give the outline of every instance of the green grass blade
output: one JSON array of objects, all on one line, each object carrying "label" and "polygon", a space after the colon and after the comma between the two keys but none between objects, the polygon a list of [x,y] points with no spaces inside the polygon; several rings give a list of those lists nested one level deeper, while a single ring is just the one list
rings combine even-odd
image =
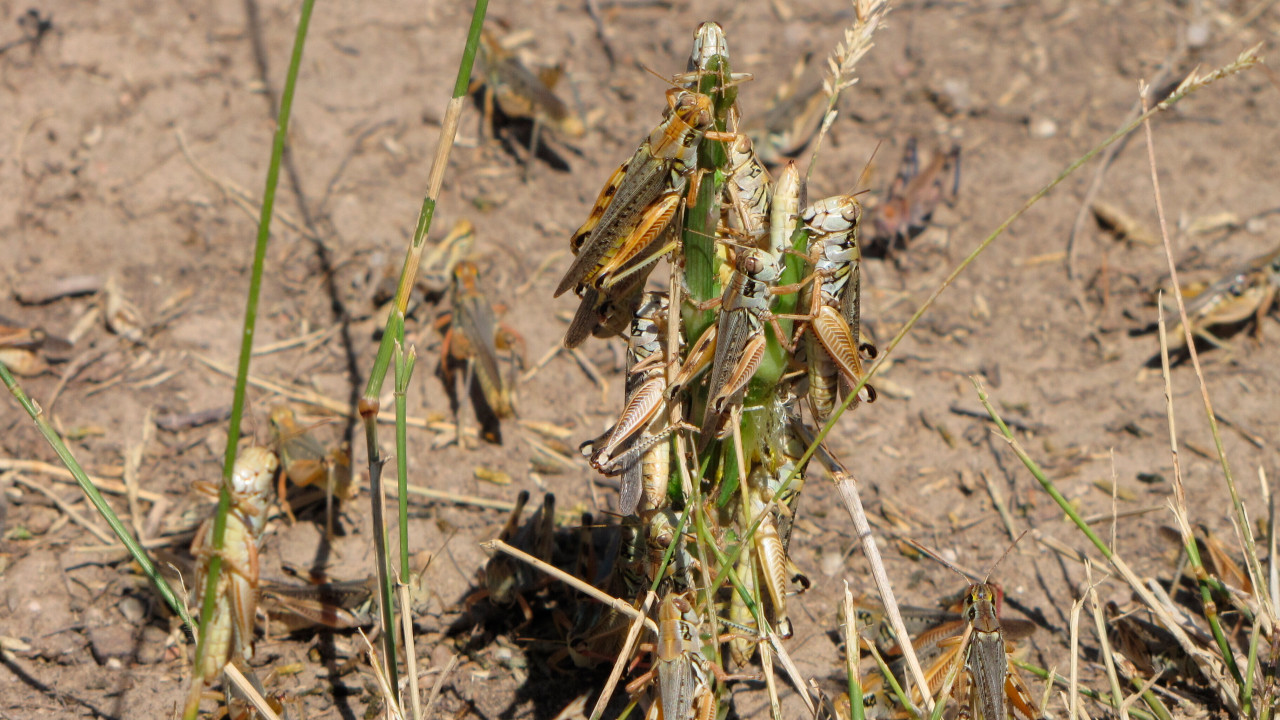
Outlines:
[{"label": "green grass blade", "polygon": [[[206,626],[216,604],[218,581],[222,566],[221,550],[225,539],[226,517],[231,501],[229,483],[234,466],[241,424],[265,258],[282,156],[287,138],[292,103],[313,7],[315,0],[303,0],[289,66],[282,92],[271,156],[266,177],[245,312],[242,339],[236,377],[221,486],[215,511],[211,547],[213,554],[208,563],[205,595],[203,599],[196,653],[196,666],[202,664],[206,650]],[[184,709],[184,717],[193,720],[198,713],[198,696]]]},{"label": "green grass blade", "polygon": [[129,533],[52,426],[44,415],[42,408],[28,397],[4,364],[0,361],[0,379],[36,424],[37,428],[73,476],[87,497],[147,576],[166,603],[182,621],[189,634],[194,626],[184,603],[161,575],[144,550]]}]

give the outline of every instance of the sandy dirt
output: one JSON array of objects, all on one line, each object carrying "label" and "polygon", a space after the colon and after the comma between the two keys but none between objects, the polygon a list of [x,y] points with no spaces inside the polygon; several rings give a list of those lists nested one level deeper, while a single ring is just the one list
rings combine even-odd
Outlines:
[{"label": "sandy dirt", "polygon": [[[252,22],[243,3],[42,3],[36,12],[52,24],[37,42],[11,44],[36,32],[26,4],[0,1],[0,315],[76,341],[45,374],[23,380],[89,471],[119,483],[138,452],[138,516],[121,493],[108,496],[119,515],[156,542],[162,562],[188,563],[188,534],[212,506],[191,484],[218,479],[226,422],[166,431],[155,420],[230,407],[232,379],[213,367],[234,364],[274,113],[297,17],[297,3],[260,2]],[[1112,508],[1124,513],[1114,542],[1140,575],[1171,580],[1176,548],[1161,535],[1173,475],[1160,372],[1145,367],[1158,348],[1155,334],[1131,334],[1152,322],[1165,264],[1160,247],[1117,239],[1089,217],[1075,240],[1073,278],[1063,265],[1072,224],[1097,165],[1088,164],[1022,218],[953,284],[896,350],[876,402],[840,420],[830,443],[857,474],[901,602],[927,607],[962,586],[941,566],[905,557],[894,537],[907,534],[981,573],[1023,529],[1098,557],[982,418],[970,376],[979,378],[1062,492],[1107,535]],[[1026,198],[1120,125],[1137,100],[1138,80],[1220,66],[1254,44],[1273,54],[1280,27],[1275,4],[1238,1],[1105,3],[907,3],[895,8],[847,95],[807,192],[812,199],[852,189],[878,142],[867,203],[883,197],[908,137],[918,137],[924,156],[957,142],[963,153],[959,198],[895,261],[867,260],[863,316],[882,347],[955,265]],[[471,10],[456,2],[317,4],[293,110],[292,170],[281,179],[256,344],[303,341],[254,359],[253,376],[346,405],[362,389],[376,350],[376,288],[397,271],[416,217]],[[745,115],[762,114],[801,57],[821,65],[852,16],[840,3],[599,3],[615,58],[612,66],[582,3],[493,3],[489,17],[527,35],[518,51],[531,66],[563,65],[562,93],[589,121],[584,140],[546,142],[558,160],[531,162],[483,136],[477,107],[467,106],[431,238],[464,217],[476,225],[481,284],[525,339],[531,364],[558,345],[574,300],[550,297],[569,256],[565,246],[605,179],[661,115],[664,75],[682,70],[697,22],[713,18],[726,27],[736,69],[756,74],[740,96]],[[107,548],[37,487],[105,530],[77,489],[49,474],[9,465],[0,477],[4,513],[0,557],[1,716],[164,717],[182,703],[191,655],[168,612],[117,548]],[[1152,124],[1174,251],[1186,270],[1212,274],[1274,248],[1280,192],[1280,88],[1260,69],[1204,90]],[[437,717],[546,718],[603,683],[599,674],[558,674],[507,617],[477,625],[463,606],[486,556],[477,542],[496,536],[505,512],[416,498],[411,509],[412,549],[432,553],[416,646],[426,688],[456,652],[460,663],[445,680]],[[533,471],[529,428],[506,421],[501,444],[450,445],[451,402],[435,370],[442,336],[431,325],[447,303],[419,308],[407,328],[420,356],[408,412],[437,424],[410,431],[412,484],[510,502],[519,489],[554,492],[563,510],[601,514],[617,502],[583,462],[557,474]],[[835,615],[843,582],[870,593],[868,570],[832,488],[815,469],[802,501],[791,554],[815,585],[793,601],[797,632],[787,646],[803,674],[836,693],[844,676]],[[1225,449],[1252,517],[1263,517],[1258,471],[1277,477],[1275,317],[1266,316],[1261,344],[1242,332],[1204,355],[1207,387],[1222,418]],[[377,693],[363,664],[358,634],[307,634],[259,640],[259,674],[297,662],[300,670],[270,683],[307,717],[361,717]],[[582,349],[608,386],[602,389],[563,351],[518,388],[519,419],[567,427],[569,449],[600,432],[621,407],[620,342],[591,341]],[[1037,622],[1028,659],[1066,669],[1068,616],[1085,570],[1027,537],[996,570],[1014,616]],[[372,566],[367,486],[341,516],[342,537],[323,547],[323,510],[305,509],[298,524],[273,519],[263,551],[262,577],[282,578],[281,563],[328,564],[334,578],[361,579]],[[1190,364],[1171,373],[1191,519],[1230,540],[1229,503]],[[1099,196],[1158,238],[1145,143],[1138,134],[1110,166]],[[133,341],[103,324],[103,293],[25,304],[35,286],[80,274],[114,282],[135,313]],[[0,455],[7,460],[57,460],[14,401],[0,413]],[[265,441],[277,392],[251,387],[245,432]],[[762,683],[737,683],[732,697],[740,717],[768,716]],[[1101,598],[1130,604],[1129,589],[1111,578],[1099,586]],[[327,444],[357,432],[339,419],[316,431]],[[475,467],[506,472],[510,487],[476,480]],[[1234,224],[1192,233],[1194,224],[1229,213]],[[1098,665],[1083,664],[1084,683],[1105,688]],[[802,712],[793,691],[783,690],[788,717]],[[354,466],[366,468],[363,437],[357,437]],[[1096,659],[1097,637],[1088,629],[1081,642]],[[1008,507],[1007,530],[992,498]]]}]

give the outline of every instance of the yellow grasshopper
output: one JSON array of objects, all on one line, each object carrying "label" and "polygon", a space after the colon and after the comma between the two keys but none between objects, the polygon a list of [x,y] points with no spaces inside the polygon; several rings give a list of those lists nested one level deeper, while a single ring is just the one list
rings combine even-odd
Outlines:
[{"label": "yellow grasshopper", "polygon": [[283,404],[272,409],[269,419],[276,446],[283,468],[278,481],[277,495],[280,505],[291,522],[296,520],[287,496],[286,480],[300,487],[306,487],[322,483],[325,491],[326,537],[331,539],[334,535],[333,513],[335,496],[342,500],[349,500],[353,495],[350,455],[340,446],[327,451],[307,428],[299,426],[293,409]]},{"label": "yellow grasshopper", "polygon": [[[277,457],[264,447],[246,448],[237,458],[230,480],[231,504],[227,513],[223,546],[220,555],[224,561],[218,579],[213,615],[207,619],[202,664],[195,668],[191,695],[197,703],[203,686],[212,685],[228,662],[252,659],[254,654],[254,629],[259,587],[259,546],[269,513],[273,476],[278,467]],[[195,587],[196,597],[202,601],[207,590],[209,561],[215,555],[212,548],[214,525],[211,517],[198,529],[190,551],[198,562]],[[199,481],[195,486],[200,493],[217,495],[217,485]]]}]

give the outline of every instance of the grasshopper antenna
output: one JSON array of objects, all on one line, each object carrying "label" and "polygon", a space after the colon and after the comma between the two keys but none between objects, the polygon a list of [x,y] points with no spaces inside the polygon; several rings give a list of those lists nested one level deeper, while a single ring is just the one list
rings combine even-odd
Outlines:
[{"label": "grasshopper antenna", "polygon": [[980,579],[974,574],[958,567],[940,555],[937,551],[922,544],[908,537],[903,538],[909,545],[922,552],[962,577],[967,582],[981,584],[987,583],[991,575],[1008,554],[1030,530],[1024,530],[1004,551],[1000,557],[989,567]]}]

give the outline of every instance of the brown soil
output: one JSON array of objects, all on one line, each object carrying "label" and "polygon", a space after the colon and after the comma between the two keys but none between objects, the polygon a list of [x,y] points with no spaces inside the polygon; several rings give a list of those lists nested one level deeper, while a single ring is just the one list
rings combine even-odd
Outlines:
[{"label": "brown soil", "polygon": [[[0,119],[7,142],[0,163],[0,314],[66,336],[100,296],[24,306],[15,293],[31,284],[85,273],[116,280],[146,331],[137,344],[91,322],[70,353],[74,360],[24,382],[92,473],[118,478],[141,442],[140,486],[165,498],[151,538],[187,531],[210,507],[190,484],[217,479],[226,422],[173,431],[146,427],[155,417],[228,407],[233,381],[197,359],[234,363],[256,221],[225,188],[260,193],[273,130],[271,99],[280,87],[297,16],[297,3],[262,2],[253,32],[242,3],[62,3],[42,6],[53,27],[37,42],[8,47],[0,58]],[[1090,219],[1077,239],[1076,279],[1068,279],[1061,257],[1093,164],[1036,206],[950,287],[896,351],[876,402],[841,420],[831,443],[855,471],[874,521],[949,552],[966,568],[986,569],[1010,543],[991,496],[1003,497],[1017,532],[1027,528],[1092,552],[985,421],[953,412],[981,408],[968,378],[978,374],[1006,415],[1029,424],[1021,442],[1086,516],[1112,510],[1111,479],[1119,484],[1118,511],[1152,509],[1119,522],[1116,544],[1140,575],[1170,579],[1172,546],[1155,531],[1168,524],[1172,474],[1160,374],[1143,368],[1157,348],[1155,335],[1130,336],[1155,318],[1148,294],[1160,284],[1165,260],[1159,247],[1119,242]],[[1058,0],[1038,3],[909,3],[894,10],[847,96],[808,193],[813,199],[850,189],[878,142],[872,198],[888,185],[907,137],[920,137],[924,154],[957,141],[964,151],[960,198],[896,262],[868,260],[864,315],[883,346],[951,268],[1022,201],[1119,124],[1166,57],[1177,59],[1171,77],[1223,64],[1254,43],[1275,50],[1280,13],[1273,5],[1241,26],[1253,3],[1092,3]],[[348,2],[317,5],[289,136],[297,177],[282,180],[257,333],[260,347],[328,328],[320,340],[255,358],[253,375],[346,402],[361,389],[375,353],[375,286],[398,267],[415,220],[470,13],[459,3],[392,6]],[[682,70],[695,24],[712,17],[727,28],[736,69],[755,73],[740,99],[746,115],[762,112],[798,57],[825,58],[851,17],[847,7],[808,3],[622,5],[602,11],[617,57],[612,68],[581,3],[494,4],[491,15],[531,34],[523,50],[533,64],[565,64],[565,93],[587,114],[591,129],[575,147],[550,141],[569,171],[538,160],[529,168],[495,144],[478,141],[478,112],[468,107],[434,224],[434,238],[462,217],[476,223],[482,281],[536,359],[558,344],[573,300],[550,295],[568,256],[565,245],[604,180],[658,117],[664,84],[642,69]],[[155,717],[172,714],[186,691],[190,652],[162,606],[118,550],[108,550],[26,483],[44,486],[86,518],[95,516],[74,487],[28,472],[0,476],[4,504],[1,715]],[[1210,272],[1273,248],[1280,173],[1280,94],[1265,72],[1251,72],[1192,97],[1152,126],[1176,253]],[[551,717],[576,695],[599,689],[598,677],[547,675],[542,654],[527,654],[518,634],[448,635],[486,557],[476,542],[495,536],[505,513],[463,505],[414,502],[413,549],[434,552],[417,649],[428,687],[454,651],[467,650],[445,684],[438,717]],[[788,646],[802,673],[837,691],[843,661],[833,638],[841,580],[870,593],[866,565],[830,485],[814,480],[807,487],[791,551],[815,586],[794,600],[797,631]],[[418,485],[510,501],[519,489],[554,491],[562,508],[606,512],[615,500],[583,463],[562,474],[532,475],[527,430],[506,422],[502,446],[440,447],[448,433],[411,430],[410,479]],[[1262,517],[1257,470],[1276,478],[1278,372],[1268,347],[1243,336],[1205,356],[1208,389],[1225,420],[1223,443],[1253,517]],[[272,686],[303,704],[305,717],[359,717],[374,694],[367,671],[338,676],[343,659],[360,653],[358,635],[261,640],[261,663],[303,667]],[[599,432],[621,405],[617,348],[596,340],[583,348],[609,385],[605,398],[564,352],[519,387],[520,419],[571,427],[571,447]],[[1029,659],[1066,668],[1068,612],[1085,572],[1027,538],[997,570],[1015,614],[1038,622]],[[363,578],[371,566],[367,489],[343,514],[344,536],[325,552],[315,509],[295,526],[273,521],[264,552],[263,577],[281,577],[280,564],[328,561],[336,578]],[[1190,365],[1172,372],[1192,519],[1230,539],[1229,506]],[[1137,136],[1110,167],[1101,196],[1153,233],[1157,227],[1144,142]],[[433,370],[441,343],[429,307],[408,328],[422,358],[408,402],[411,416],[448,418],[450,401]],[[901,601],[925,607],[958,588],[957,578],[933,563],[908,560],[886,539],[886,562]],[[6,458],[57,460],[14,401],[0,417],[0,450]],[[0,2],[0,44],[32,32],[25,4]],[[251,388],[247,431],[265,440],[274,393]],[[767,697],[758,684],[738,685],[733,701],[741,717],[766,717]],[[1242,219],[1235,229],[1191,236],[1186,224],[1222,212]],[[515,480],[508,488],[475,480],[474,467],[503,470]],[[1184,53],[1178,48],[1189,27],[1209,38]],[[264,86],[253,48],[257,31],[269,66]],[[1101,597],[1128,601],[1128,589],[1108,579]],[[187,559],[185,538],[159,551]],[[1103,688],[1097,667],[1085,664],[1085,682]],[[795,693],[784,691],[788,717],[800,713]],[[129,523],[127,500],[114,494],[110,502]],[[339,422],[319,432],[331,442],[344,432]]]}]

